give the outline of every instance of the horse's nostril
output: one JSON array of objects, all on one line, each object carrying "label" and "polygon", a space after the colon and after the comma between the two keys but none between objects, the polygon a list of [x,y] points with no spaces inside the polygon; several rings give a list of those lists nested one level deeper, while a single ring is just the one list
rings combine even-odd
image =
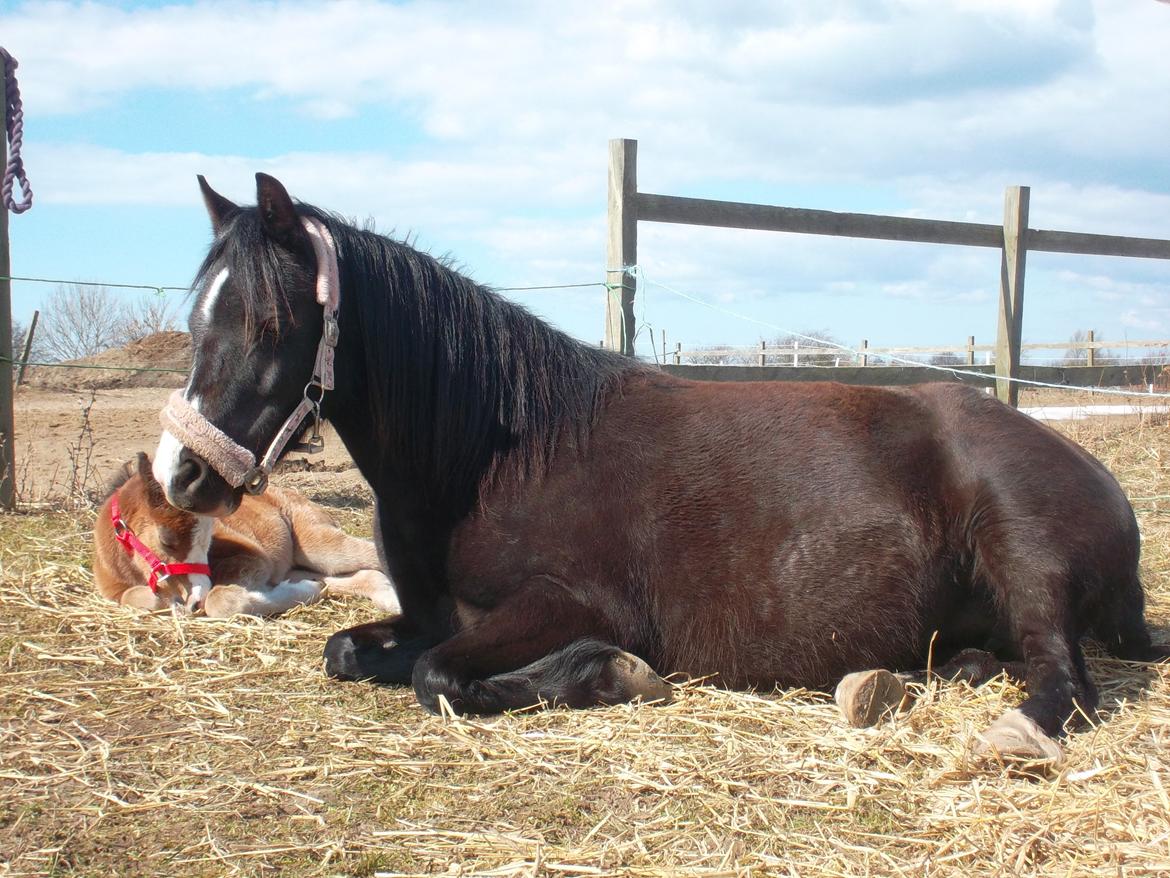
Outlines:
[{"label": "horse's nostril", "polygon": [[206,464],[199,458],[191,454],[184,449],[178,466],[174,474],[172,485],[177,491],[188,491],[194,488],[206,473]]}]

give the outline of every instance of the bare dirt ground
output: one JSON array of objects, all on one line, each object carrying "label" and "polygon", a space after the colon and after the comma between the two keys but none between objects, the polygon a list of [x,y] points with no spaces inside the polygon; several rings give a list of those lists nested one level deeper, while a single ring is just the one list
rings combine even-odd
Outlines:
[{"label": "bare dirt ground", "polygon": [[[21,386],[15,398],[16,482],[19,499],[26,506],[58,505],[64,502],[83,503],[100,495],[119,466],[142,450],[153,456],[160,432],[158,415],[173,387],[143,387],[63,390]],[[352,492],[363,484],[337,435],[327,426],[325,451],[311,458],[293,454],[281,465],[280,483],[300,486],[311,483],[323,492],[333,485],[341,493]]]}]

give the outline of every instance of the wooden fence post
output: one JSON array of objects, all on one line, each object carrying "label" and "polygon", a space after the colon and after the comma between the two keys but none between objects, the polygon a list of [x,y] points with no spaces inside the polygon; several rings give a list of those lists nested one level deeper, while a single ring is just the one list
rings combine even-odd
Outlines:
[{"label": "wooden fence post", "polygon": [[39,318],[39,309],[34,311],[30,325],[23,340],[21,360],[15,385],[20,386],[24,381],[25,373],[30,355]]},{"label": "wooden fence post", "polygon": [[758,357],[758,366],[766,366],[766,340],[760,340],[760,349]]},{"label": "wooden fence post", "polygon": [[1096,365],[1095,362],[1095,348],[1092,346],[1095,340],[1095,330],[1087,330],[1087,341],[1089,345],[1087,348],[1087,365],[1091,367]]},{"label": "wooden fence post", "polygon": [[864,367],[868,366],[868,362],[869,358],[866,352],[868,348],[868,339],[862,339],[860,346],[860,365]]},{"label": "wooden fence post", "polygon": [[681,342],[677,342],[674,354],[674,364],[677,365],[681,364],[681,354],[682,346]]},{"label": "wooden fence post", "polygon": [[[11,510],[15,508],[15,485],[14,392],[12,365],[11,284],[10,279],[11,271],[8,228],[8,207],[0,202],[0,508]],[[6,117],[8,101],[4,71],[0,70],[0,117]],[[6,123],[0,122],[5,127],[0,133],[0,168],[7,167],[7,132]]]},{"label": "wooden fence post", "polygon": [[1023,186],[1013,186],[1006,189],[1001,268],[1001,284],[995,366],[997,381],[997,395],[1000,400],[1014,406],[1018,403],[1019,385],[1013,380],[1019,375],[1023,304],[1030,188]]},{"label": "wooden fence post", "polygon": [[974,351],[975,340],[975,336],[968,336],[967,343],[967,351],[966,364],[969,366],[975,366],[975,349]]},{"label": "wooden fence post", "polygon": [[609,140],[607,272],[605,342],[608,349],[622,352],[628,356],[634,356],[635,321],[633,308],[636,285],[633,273],[625,269],[637,264],[637,141],[630,139]]}]

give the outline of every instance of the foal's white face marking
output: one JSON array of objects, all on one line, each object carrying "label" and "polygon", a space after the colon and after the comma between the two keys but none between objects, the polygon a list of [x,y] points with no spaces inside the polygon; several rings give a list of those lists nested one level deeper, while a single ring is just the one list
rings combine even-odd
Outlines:
[{"label": "foal's white face marking", "polygon": [[[155,453],[152,468],[155,478],[163,488],[168,500],[171,500],[170,483],[179,463],[179,456],[183,448],[182,443],[168,431],[164,430],[160,437],[160,441]],[[229,269],[224,267],[214,277],[208,287],[199,306],[199,313],[204,323],[210,322],[217,301],[221,291],[229,276]],[[198,396],[191,396],[191,377],[183,394],[194,410],[199,412],[200,402]]]},{"label": "foal's white face marking", "polygon": [[[214,524],[214,518],[199,516],[197,525],[192,533],[192,546],[185,562],[189,563],[207,564]],[[191,587],[189,602],[192,607],[200,606],[210,590],[212,586],[210,577],[205,574],[193,574],[188,574],[188,580]]]}]

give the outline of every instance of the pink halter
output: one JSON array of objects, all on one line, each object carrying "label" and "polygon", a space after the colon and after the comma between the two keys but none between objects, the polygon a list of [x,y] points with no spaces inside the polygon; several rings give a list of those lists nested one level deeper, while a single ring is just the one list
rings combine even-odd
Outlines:
[{"label": "pink halter", "polygon": [[186,446],[195,451],[233,487],[243,486],[248,493],[258,494],[264,491],[275,463],[308,414],[314,414],[313,432],[307,443],[297,446],[297,450],[315,453],[323,450],[324,444],[320,434],[320,405],[325,392],[334,388],[334,355],[339,336],[337,313],[339,305],[339,275],[335,243],[326,226],[318,220],[302,216],[302,223],[311,240],[318,265],[316,284],[316,300],[324,309],[323,334],[318,346],[312,377],[305,387],[302,400],[285,421],[258,463],[251,452],[234,441],[193,408],[180,390],[174,391],[160,415],[161,425]]}]

